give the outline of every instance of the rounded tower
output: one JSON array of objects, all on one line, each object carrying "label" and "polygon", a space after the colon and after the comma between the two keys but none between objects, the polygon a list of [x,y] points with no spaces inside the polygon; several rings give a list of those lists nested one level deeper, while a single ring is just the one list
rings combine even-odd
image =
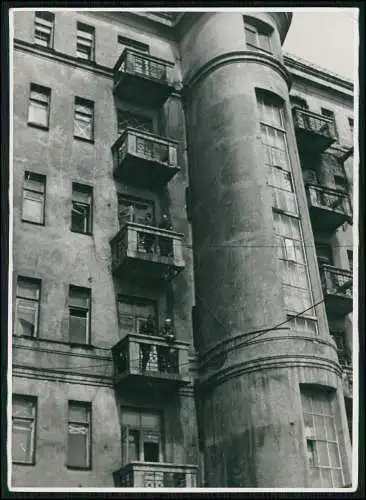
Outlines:
[{"label": "rounded tower", "polygon": [[[186,116],[190,182],[190,214],[193,233],[196,301],[195,314],[195,342],[199,357],[198,406],[205,479],[207,487],[296,487],[341,486],[350,482],[350,446],[342,395],[340,371],[334,343],[329,335],[316,260],[289,101],[290,78],[283,63],[281,46],[291,22],[291,15],[286,13],[263,13],[248,11],[248,15],[236,12],[188,14],[181,22],[180,42]],[[328,455],[321,462],[318,456],[325,445]],[[327,437],[322,442],[319,436],[321,424]],[[320,303],[299,316],[307,306]]]}]

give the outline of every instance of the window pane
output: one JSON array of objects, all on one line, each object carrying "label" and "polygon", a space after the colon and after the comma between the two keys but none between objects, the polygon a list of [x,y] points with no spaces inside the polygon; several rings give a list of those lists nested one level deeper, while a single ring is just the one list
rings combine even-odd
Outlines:
[{"label": "window pane", "polygon": [[12,460],[22,462],[29,462],[32,460],[33,442],[33,422],[26,421],[18,419],[13,419],[12,428]]},{"label": "window pane", "polygon": [[333,487],[331,470],[329,469],[321,469],[320,471],[322,479],[322,487],[329,487],[329,488]]},{"label": "window pane", "polygon": [[44,193],[45,189],[45,178],[42,176],[33,173],[27,172],[25,172],[24,186],[27,190],[34,191],[41,193]]},{"label": "window pane", "polygon": [[335,441],[336,439],[336,435],[334,425],[334,419],[331,417],[324,417],[324,420],[326,428],[327,435],[327,439],[331,441]]},{"label": "window pane", "polygon": [[331,463],[329,464],[333,467],[339,467],[341,466],[339,458],[338,445],[337,443],[328,442],[328,446],[330,458]]},{"label": "window pane", "polygon": [[160,420],[159,415],[155,414],[142,414],[141,417],[141,424],[143,428],[151,428],[159,430],[160,428]]},{"label": "window pane", "polygon": [[31,102],[29,107],[29,111],[28,120],[30,122],[39,124],[44,126],[48,126],[48,107],[41,104],[35,102]]},{"label": "window pane", "polygon": [[89,465],[88,460],[88,428],[82,425],[69,424],[68,429],[68,452],[67,465],[74,467],[86,467]]},{"label": "window pane", "polygon": [[25,278],[23,278],[19,277],[17,281],[17,290],[16,294],[21,297],[31,299],[37,300],[39,298],[39,294],[40,284],[35,281]]},{"label": "window pane", "polygon": [[38,303],[33,301],[17,298],[16,305],[16,321],[15,330],[18,335],[34,336],[36,329],[37,323]]},{"label": "window pane", "polygon": [[144,442],[144,461],[149,462],[158,462],[159,460],[159,443],[149,442]]},{"label": "window pane", "polygon": [[88,309],[89,307],[90,294],[89,290],[86,290],[79,288],[70,287],[69,292],[69,297],[70,305],[77,307],[84,308]]},{"label": "window pane", "polygon": [[21,417],[25,417],[32,418],[34,415],[35,411],[35,407],[33,402],[24,398],[21,399],[13,396],[12,401],[12,414],[14,418],[14,416]]},{"label": "window pane", "polygon": [[122,423],[129,426],[135,427],[139,427],[140,425],[140,417],[139,413],[124,410],[122,414]]},{"label": "window pane", "polygon": [[[328,466],[330,465],[329,460],[328,450],[326,441],[317,441],[316,444],[317,453],[318,465],[324,466]],[[324,434],[322,437],[324,438]]]},{"label": "window pane", "polygon": [[343,487],[344,485],[344,483],[342,471],[341,469],[333,469],[332,471],[333,487]]},{"label": "window pane", "polygon": [[70,342],[81,343],[87,343],[87,336],[88,332],[87,331],[88,321],[87,317],[88,315],[86,311],[82,311],[73,309],[70,309],[69,326],[69,336]]},{"label": "window pane", "polygon": [[245,27],[246,43],[255,46],[257,45],[257,36],[256,31],[252,28],[248,26]]},{"label": "window pane", "polygon": [[26,191],[24,191],[23,202],[23,219],[30,221],[39,223],[43,223],[43,205],[44,201],[43,199],[43,195]]},{"label": "window pane", "polygon": [[85,406],[84,405],[72,404],[70,402],[69,407],[69,421],[87,423],[89,418],[89,409]]}]

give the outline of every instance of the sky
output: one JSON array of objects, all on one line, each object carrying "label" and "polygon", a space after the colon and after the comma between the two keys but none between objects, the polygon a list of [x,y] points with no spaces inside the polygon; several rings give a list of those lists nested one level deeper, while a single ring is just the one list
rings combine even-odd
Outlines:
[{"label": "sky", "polygon": [[340,8],[336,10],[326,12],[318,8],[314,8],[312,12],[294,11],[291,25],[283,46],[284,51],[290,53],[331,71],[338,74],[343,77],[352,80],[357,63],[358,56],[354,49],[355,46],[354,41],[357,36],[357,25],[358,23],[357,10],[344,9]]}]

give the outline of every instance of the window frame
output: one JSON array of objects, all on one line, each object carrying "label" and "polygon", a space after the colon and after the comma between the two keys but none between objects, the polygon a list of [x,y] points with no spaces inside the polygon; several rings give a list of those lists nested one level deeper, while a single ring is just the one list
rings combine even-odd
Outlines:
[{"label": "window frame", "polygon": [[321,107],[321,114],[323,117],[328,119],[332,121],[333,128],[332,132],[334,133],[334,137],[336,138],[336,142],[338,142],[339,136],[337,126],[336,119],[334,111],[327,108]]},{"label": "window frame", "polygon": [[[96,43],[95,36],[95,27],[81,22],[77,21],[76,30],[76,58],[82,61],[94,63],[95,61],[95,47]],[[88,57],[80,56],[80,45],[85,48],[85,47],[89,47],[90,53]],[[90,45],[88,44],[90,40]]]},{"label": "window frame", "polygon": [[[137,112],[116,107],[117,117],[117,134],[119,138],[127,127],[131,127],[141,131],[142,133],[151,134],[155,134],[155,128],[154,117],[148,115],[141,112]],[[123,128],[120,127],[120,118],[122,114],[126,115],[124,122],[128,122],[129,118],[131,120],[136,120],[137,123],[140,119],[141,123],[136,126],[134,124],[130,125],[129,123]],[[150,122],[151,126],[151,129],[146,128],[143,126],[143,122]]]},{"label": "window frame", "polygon": [[[262,146],[264,154],[264,164],[272,170],[276,168],[289,174],[289,180],[292,190],[290,191],[279,188],[271,184],[272,180],[270,176],[268,176],[272,196],[279,191],[289,192],[293,194],[293,207],[296,211],[292,212],[272,205],[274,228],[273,233],[276,245],[280,242],[282,250],[281,257],[277,254],[277,258],[282,267],[286,266],[285,270],[281,269],[282,284],[285,302],[285,311],[288,317],[293,317],[302,311],[294,311],[288,307],[287,301],[290,296],[288,291],[291,290],[295,293],[302,294],[302,301],[307,293],[309,301],[309,306],[314,304],[312,285],[310,278],[308,263],[308,258],[305,247],[302,225],[299,214],[296,189],[293,180],[293,175],[288,143],[286,125],[287,121],[286,109],[282,100],[275,95],[257,89],[256,95],[259,118],[259,124]],[[292,234],[283,235],[276,231],[275,213],[280,218],[284,218],[289,221],[296,221],[298,228],[299,239],[294,238]],[[307,284],[306,288],[299,286],[298,281],[295,285],[288,283],[288,273],[292,272],[290,268],[291,262],[293,265],[302,266],[304,273],[304,278]],[[295,251],[297,246],[300,248],[303,261],[295,260],[287,258],[287,249],[285,245],[287,240],[292,240],[291,248]],[[283,166],[276,166],[273,162],[273,155],[272,151],[274,148],[283,151],[286,162]],[[318,334],[317,317],[314,315],[315,311],[310,309],[301,315],[302,318],[316,321],[316,334]],[[280,133],[283,145],[283,150],[274,144]],[[271,147],[271,164],[267,162],[266,148]],[[264,141],[264,137],[267,139],[272,137],[271,140]],[[272,129],[272,134],[268,133],[269,129]],[[281,221],[282,226],[285,221]]]},{"label": "window frame", "polygon": [[[158,417],[159,421],[159,434],[160,438],[159,442],[159,460],[153,463],[164,463],[165,455],[165,444],[164,421],[164,416],[163,411],[130,407],[124,407],[122,404],[120,408],[121,414],[121,460],[123,465],[126,465],[132,461],[129,457],[129,450],[128,441],[130,426],[123,424],[123,417],[124,413],[135,413],[138,417],[139,421],[139,425],[138,429],[133,428],[134,430],[138,430],[139,434],[139,456],[137,461],[142,463],[146,462],[144,454],[144,434],[142,424],[142,417],[148,415],[153,415]],[[124,427],[128,428],[126,433],[124,433]]]},{"label": "window frame", "polygon": [[[273,29],[271,26],[256,19],[252,18],[248,16],[243,16],[244,25],[245,41],[246,46],[248,50],[253,51],[262,52],[269,55],[274,55],[274,50],[272,41]],[[255,35],[256,44],[248,42],[247,31],[249,31]],[[269,48],[263,48],[262,37],[266,40]]]},{"label": "window frame", "polygon": [[[39,332],[40,317],[41,301],[42,281],[37,278],[29,277],[18,275],[17,277],[15,291],[15,326],[13,329],[13,334],[17,336],[25,337],[30,338],[38,338]],[[16,332],[16,328],[18,315],[18,300],[24,300],[31,301],[37,305],[36,310],[36,318],[34,326],[34,331],[33,335],[27,335],[21,334]],[[36,284],[38,288],[38,299],[32,299],[19,295],[18,294],[18,285],[20,280],[26,281],[30,283]]]},{"label": "window frame", "polygon": [[[94,200],[93,193],[93,187],[88,185],[77,183],[79,182],[72,182],[71,213],[71,218],[70,231],[78,234],[93,235],[93,204]],[[86,231],[80,231],[73,227],[73,212],[76,204],[77,205],[88,208],[88,212],[85,219],[86,223]],[[77,191],[86,195],[90,199],[89,204],[80,201],[74,200],[75,194]]]},{"label": "window frame", "polygon": [[[22,193],[21,217],[21,221],[24,222],[41,226],[45,226],[45,219],[46,197],[46,175],[40,174],[26,170],[24,174]],[[33,193],[33,196],[38,195],[40,196],[41,200],[40,199],[42,210],[42,217],[40,222],[33,220],[27,219],[25,215],[24,208],[25,204],[24,202],[26,193]],[[43,184],[43,192],[32,189],[26,186],[26,181],[32,180],[32,175],[34,178],[34,180],[39,180],[39,182]]]},{"label": "window frame", "polygon": [[[320,465],[319,462],[314,466],[309,465],[309,457],[305,456],[309,480],[311,477],[311,469],[319,469],[320,482],[322,482],[321,470],[324,469],[330,470],[331,486],[322,484],[320,487],[329,488],[345,487],[345,473],[341,448],[342,438],[337,419],[337,407],[338,403],[337,396],[337,392],[328,387],[311,384],[300,384],[300,397],[303,441],[305,454],[307,455],[308,444],[309,440],[313,443],[314,455],[317,460],[318,457],[314,445],[319,442],[326,443],[327,455],[329,465]],[[324,397],[322,403],[322,412],[308,412],[304,406],[304,397],[310,401],[311,410],[313,410],[313,404],[314,398],[309,397],[309,393],[312,396],[317,393],[329,397],[329,403],[331,406],[332,414],[328,414],[323,410],[324,406]],[[328,443],[336,443],[339,463],[339,467],[332,466],[332,459],[329,448]],[[326,429],[322,439],[316,436],[317,432],[315,421],[315,416],[323,417],[322,427]],[[327,428],[325,428],[325,422],[324,417],[327,419],[332,418],[333,432],[335,436],[334,440],[327,440]],[[332,473],[333,470],[340,470],[342,478],[342,486],[335,486],[334,483]],[[313,435],[308,432],[305,422],[305,414],[312,416],[313,422],[312,428],[314,433]]]},{"label": "window frame", "polygon": [[[54,43],[55,16],[54,12],[44,11],[35,11],[34,24],[34,31],[33,40],[36,45],[49,49],[53,49]],[[44,31],[45,27],[50,29],[49,34],[49,41],[47,45],[38,42],[39,36],[37,40],[37,26],[42,26]],[[49,17],[49,19],[46,18]]]},{"label": "window frame", "polygon": [[[92,307],[92,295],[91,288],[88,288],[70,284],[69,286],[68,305],[68,344],[73,345],[87,347],[91,346],[91,323],[92,315],[91,317]],[[77,311],[80,313],[86,313],[85,343],[77,341],[71,340],[70,317],[72,316],[77,317],[81,316],[72,315],[71,310]],[[71,293],[77,291],[84,293],[88,296],[88,307],[78,306],[72,304]]]},{"label": "window frame", "polygon": [[[95,105],[94,101],[75,96],[74,101],[74,112],[73,137],[78,140],[90,143],[94,143],[95,131]],[[86,137],[77,134],[76,128],[76,124],[82,122],[86,123],[88,118],[90,119],[90,137]],[[78,107],[89,108],[89,112],[81,111],[77,109]]]},{"label": "window frame", "polygon": [[[146,319],[136,314],[136,307],[141,306],[151,306],[154,312],[153,319],[155,323],[156,333],[157,336],[159,333],[159,303],[158,299],[133,296],[130,295],[118,294],[116,298],[117,298],[117,319],[119,332],[123,334],[128,333],[140,334],[139,329],[139,321],[143,321]],[[133,306],[134,310],[132,316],[134,323],[134,331],[128,331],[125,329],[122,330],[120,318],[120,314],[119,305],[120,302]]]},{"label": "window frame", "polygon": [[[146,205],[147,208],[146,213],[152,212],[151,227],[156,227],[156,204],[155,200],[140,198],[132,196],[126,195],[123,193],[118,193],[117,196],[118,200],[117,201],[117,214],[119,226],[121,228],[125,226],[126,222],[132,222],[140,224],[144,224],[142,222],[138,222],[135,218],[136,213],[136,205],[142,205],[140,206]],[[134,208],[132,213],[133,217],[133,221],[125,221],[122,225],[121,222],[122,218],[120,212],[120,208],[123,204],[125,201],[125,206],[133,206]]]},{"label": "window frame", "polygon": [[[44,130],[49,130],[50,126],[51,97],[51,90],[49,87],[45,87],[35,83],[31,83],[30,85],[28,105],[27,125],[33,127],[38,128]],[[32,106],[37,108],[41,108],[46,110],[47,117],[46,124],[35,121],[30,119],[31,110]],[[32,97],[32,93],[43,94],[44,100],[40,99],[40,97]]]},{"label": "window frame", "polygon": [[[36,463],[36,455],[37,433],[37,422],[38,404],[38,400],[37,396],[29,395],[24,395],[13,393],[12,396],[12,409],[11,414],[12,418],[11,429],[11,438],[13,441],[13,434],[14,430],[13,427],[15,419],[26,421],[33,421],[33,427],[31,433],[31,441],[32,449],[31,453],[30,460],[25,461],[15,460],[13,458],[14,454],[12,445],[12,457],[11,459],[12,463],[17,465],[34,466]],[[32,403],[34,413],[32,417],[14,417],[13,410],[13,404],[16,399],[19,401],[27,401]]]},{"label": "window frame", "polygon": [[150,47],[149,45],[139,41],[130,38],[123,35],[118,34],[117,37],[117,44],[119,48],[122,45],[124,48],[121,50],[119,50],[119,53],[123,53],[121,52],[126,48],[130,48],[134,50],[138,50],[140,52],[145,54],[149,54],[150,52]]},{"label": "window frame", "polygon": [[[66,440],[67,445],[66,448],[66,468],[70,470],[92,470],[92,403],[84,401],[68,400],[67,411],[68,412],[67,417]],[[77,466],[69,464],[69,455],[68,457],[69,449],[69,424],[74,425],[82,425],[88,429],[88,442],[86,448],[87,455],[85,458],[86,466]],[[72,406],[82,408],[86,410],[87,414],[87,422],[83,422],[75,420],[70,420],[70,407]]]}]

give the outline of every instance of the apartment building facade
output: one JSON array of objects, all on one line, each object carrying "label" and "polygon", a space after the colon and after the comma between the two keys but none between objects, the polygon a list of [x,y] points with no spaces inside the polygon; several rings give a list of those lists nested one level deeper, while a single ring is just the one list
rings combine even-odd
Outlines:
[{"label": "apartment building facade", "polygon": [[342,487],[351,483],[351,445],[349,424],[352,412],[352,149],[353,91],[351,83],[282,53],[282,45],[291,23],[291,13],[237,12],[183,13],[39,11],[14,12],[13,85],[13,240],[12,485],[36,487]]}]

